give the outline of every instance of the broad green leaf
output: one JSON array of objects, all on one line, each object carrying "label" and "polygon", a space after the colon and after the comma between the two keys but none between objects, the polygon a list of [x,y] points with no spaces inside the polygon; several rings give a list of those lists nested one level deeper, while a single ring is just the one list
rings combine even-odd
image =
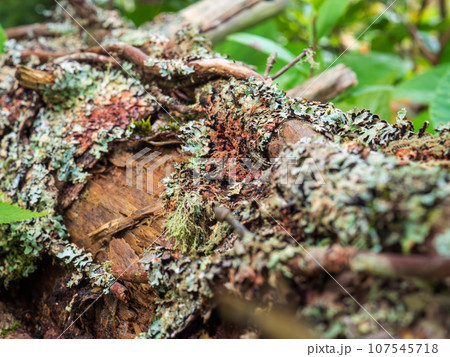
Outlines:
[{"label": "broad green leaf", "polygon": [[10,223],[19,221],[39,217],[44,216],[48,213],[40,213],[34,212],[24,209],[20,207],[6,202],[0,201],[0,223]]},{"label": "broad green leaf", "polygon": [[395,87],[387,85],[375,85],[371,86],[367,86],[362,88],[360,88],[351,93],[351,96],[357,97],[357,96],[369,93],[374,93],[382,91],[393,91]]},{"label": "broad green leaf", "polygon": [[330,32],[347,9],[350,0],[326,0],[320,7],[317,15],[316,26],[316,31],[317,39],[319,39],[326,35]]},{"label": "broad green leaf", "polygon": [[316,11],[318,11],[325,1],[326,0],[310,0],[311,3]]},{"label": "broad green leaf", "polygon": [[401,82],[396,88],[394,94],[394,98],[399,99],[406,98],[421,104],[430,104],[435,95],[436,85],[447,72],[450,68],[450,64],[443,64],[429,70],[423,74],[417,75],[408,80]]},{"label": "broad green leaf", "polygon": [[390,122],[392,115],[390,107],[390,102],[393,88],[385,86],[377,86],[375,87],[367,87],[354,93],[358,95],[352,95],[339,102],[335,102],[335,106],[345,111],[354,109],[355,107],[359,109],[369,109],[373,114],[378,114],[380,118]]},{"label": "broad green leaf", "polygon": [[0,26],[0,53],[3,53],[4,51],[4,43],[7,39],[6,35],[1,25]]},{"label": "broad green leaf", "polygon": [[450,70],[448,70],[439,83],[436,90],[434,98],[431,102],[430,109],[430,120],[433,124],[436,129],[441,123],[446,123],[450,121]]},{"label": "broad green leaf", "polygon": [[253,34],[247,33],[236,33],[227,36],[227,40],[232,41],[252,47],[259,51],[269,55],[275,52],[277,53],[277,57],[287,62],[292,61],[296,56],[288,50],[283,47],[274,41],[265,37]]},{"label": "broad green leaf", "polygon": [[349,53],[343,56],[338,62],[344,64],[356,73],[359,85],[354,88],[360,88],[365,86],[380,85],[392,85],[397,80],[402,78],[406,73],[412,69],[412,64],[410,61],[402,59],[399,56],[391,54],[375,52],[369,54]]}]

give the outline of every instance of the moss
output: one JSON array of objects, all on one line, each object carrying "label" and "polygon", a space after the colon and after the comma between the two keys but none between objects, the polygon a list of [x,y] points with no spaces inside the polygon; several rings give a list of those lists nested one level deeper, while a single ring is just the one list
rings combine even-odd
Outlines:
[{"label": "moss", "polygon": [[208,238],[211,232],[210,226],[213,221],[214,214],[210,203],[206,202],[201,196],[194,194],[186,194],[174,202],[175,210],[169,216],[165,225],[167,229],[166,233],[169,238],[175,239],[176,243],[175,248],[179,248],[184,252],[196,251]]},{"label": "moss", "polygon": [[5,338],[7,334],[11,332],[15,332],[16,330],[20,325],[20,323],[16,321],[16,322],[13,323],[10,328],[0,330],[0,336],[1,338]]},{"label": "moss", "polygon": [[133,120],[131,125],[133,126],[133,131],[138,133],[141,134],[151,134],[152,131],[151,116],[149,116],[145,119],[146,118],[137,121]]}]

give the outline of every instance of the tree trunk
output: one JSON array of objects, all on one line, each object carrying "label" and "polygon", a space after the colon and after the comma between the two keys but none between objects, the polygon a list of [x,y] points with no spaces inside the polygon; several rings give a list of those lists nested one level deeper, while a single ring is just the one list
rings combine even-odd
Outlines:
[{"label": "tree trunk", "polygon": [[[53,338],[98,337],[112,338],[145,337],[407,337],[449,337],[450,216],[449,127],[443,127],[435,136],[418,130],[401,114],[393,125],[366,111],[344,113],[330,105],[289,97],[268,79],[242,64],[222,59],[194,29],[175,29],[174,16],[160,17],[143,29],[159,29],[164,33],[126,27],[117,14],[96,8],[87,16],[80,16],[80,0],[60,3],[103,44],[94,44],[61,8],[54,12],[54,22],[7,43],[7,54],[1,55],[0,86],[0,188],[8,199],[26,208],[50,213],[46,217],[0,226],[0,265],[2,329],[10,329],[13,320],[21,322],[17,330],[6,335]],[[209,38],[216,39],[239,27],[233,21],[246,11],[257,11],[259,20],[276,12],[259,6],[278,10],[285,1],[232,1],[206,25],[196,11],[209,2],[204,1],[178,14],[198,26]]]}]

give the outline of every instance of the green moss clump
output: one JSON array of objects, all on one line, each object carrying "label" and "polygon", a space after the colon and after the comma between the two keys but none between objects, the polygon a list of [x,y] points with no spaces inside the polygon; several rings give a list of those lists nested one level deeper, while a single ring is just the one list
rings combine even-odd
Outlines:
[{"label": "green moss clump", "polygon": [[176,248],[180,248],[184,252],[188,252],[196,250],[205,242],[211,232],[210,226],[213,222],[214,213],[210,204],[199,195],[191,193],[183,196],[176,202],[176,208],[170,215],[165,225],[167,228],[167,236],[176,240]]}]

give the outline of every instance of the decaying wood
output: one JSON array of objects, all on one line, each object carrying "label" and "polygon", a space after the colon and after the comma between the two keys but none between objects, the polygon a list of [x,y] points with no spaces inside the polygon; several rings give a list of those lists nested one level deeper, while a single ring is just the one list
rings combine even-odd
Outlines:
[{"label": "decaying wood", "polygon": [[89,233],[87,236],[93,241],[103,238],[111,236],[119,232],[134,226],[142,220],[150,215],[157,215],[161,210],[161,205],[157,205],[155,206],[151,205],[132,213],[131,215],[111,221],[103,225],[94,231]]},{"label": "decaying wood", "polygon": [[[207,46],[193,56],[176,52],[187,43],[192,52],[192,33],[183,32],[160,43],[149,38],[143,46],[110,41],[101,48],[80,41],[74,48],[66,48],[48,38],[23,43],[22,64],[15,68],[7,57],[0,73],[12,83],[1,96],[1,158],[6,177],[0,186],[18,202],[33,209],[37,200],[53,210],[46,221],[34,220],[28,231],[43,230],[32,243],[45,239],[39,254],[50,255],[51,264],[33,261],[39,267],[32,279],[46,282],[46,293],[35,293],[39,302],[34,321],[49,338],[71,326],[65,337],[134,337],[142,333],[147,337],[306,337],[313,327],[328,333],[338,325],[338,337],[372,336],[379,330],[366,331],[374,322],[329,279],[328,272],[372,310],[374,305],[394,335],[401,335],[405,325],[398,311],[405,311],[409,296],[435,300],[435,306],[413,309],[409,334],[426,337],[447,336],[445,279],[450,276],[450,259],[443,252],[450,212],[446,192],[448,154],[445,127],[437,136],[414,132],[411,123],[401,117],[392,125],[365,111],[348,115],[326,104],[311,103],[291,97],[304,96],[290,91],[291,99],[271,84],[270,63],[264,77],[241,64],[212,56]],[[249,22],[260,20],[280,9],[286,1],[207,1],[202,1],[174,16],[195,17],[201,32],[214,40],[238,28],[235,21],[254,12],[260,14]],[[327,100],[355,83],[354,74],[339,65],[311,82],[304,83],[301,92],[311,85],[314,99]],[[92,27],[101,27],[102,10],[81,7],[84,1],[70,0],[78,12],[90,11],[85,20]],[[303,180],[287,185],[282,182],[283,167],[275,162],[288,154],[294,161],[285,175],[302,174]],[[231,158],[239,164],[226,167],[224,178],[208,179],[218,171],[217,161]],[[302,165],[312,159],[317,166],[312,175],[303,174]],[[247,159],[253,164],[263,164],[259,173],[238,161]],[[52,89],[64,99],[52,104],[47,95]],[[145,26],[163,29],[168,16]],[[424,289],[417,279],[428,279],[435,289]],[[136,76],[120,69],[129,61]],[[197,181],[195,170],[198,164],[205,170]],[[319,184],[315,176],[325,175],[326,182]],[[17,252],[26,252],[19,237]],[[421,327],[432,320],[434,331]],[[166,72],[169,65],[186,69]],[[100,295],[108,287],[114,294]],[[412,219],[423,219],[417,228]],[[271,78],[292,67],[293,62]],[[12,283],[26,284],[26,278]],[[76,82],[79,72],[84,82]],[[55,260],[64,267],[56,269]]]},{"label": "decaying wood", "polygon": [[38,70],[34,69],[24,66],[18,66],[16,73],[16,78],[18,79],[21,86],[35,90],[39,90],[41,86],[54,84],[54,75],[51,73]]},{"label": "decaying wood", "polygon": [[288,95],[292,97],[301,97],[309,100],[322,102],[324,103],[334,98],[349,88],[357,84],[356,74],[350,69],[342,64],[337,65],[310,79],[300,85],[289,90]]}]

